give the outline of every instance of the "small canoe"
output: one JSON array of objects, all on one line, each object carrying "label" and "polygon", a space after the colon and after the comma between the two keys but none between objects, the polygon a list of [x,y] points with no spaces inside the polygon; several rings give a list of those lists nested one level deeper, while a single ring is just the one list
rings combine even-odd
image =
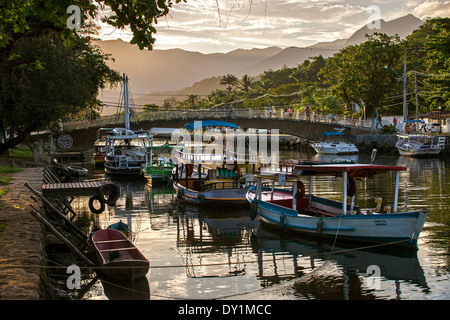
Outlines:
[{"label": "small canoe", "polygon": [[68,166],[67,169],[72,176],[77,177],[86,176],[88,171],[86,168],[75,166]]},{"label": "small canoe", "polygon": [[111,278],[120,279],[130,279],[139,278],[145,276],[148,272],[150,263],[147,259],[129,239],[122,232],[112,229],[97,230],[93,235],[91,239],[95,250],[97,261],[97,265],[100,269],[102,273]]},{"label": "small canoe", "polygon": [[112,224],[107,227],[110,229],[112,229],[120,231],[126,235],[124,236],[129,236],[131,231],[127,224],[123,222],[120,220],[119,222]]}]

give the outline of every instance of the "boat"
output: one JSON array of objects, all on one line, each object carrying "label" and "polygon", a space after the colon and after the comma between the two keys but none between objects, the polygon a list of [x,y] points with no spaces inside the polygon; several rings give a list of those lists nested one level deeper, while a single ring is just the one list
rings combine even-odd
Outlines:
[{"label": "boat", "polygon": [[137,132],[124,128],[116,128],[107,133],[106,140],[105,170],[107,174],[122,175],[137,175],[141,174],[142,168],[146,162],[148,143],[148,134],[145,132]]},{"label": "boat", "polygon": [[120,231],[109,228],[95,231],[91,238],[95,251],[97,266],[105,276],[116,279],[133,279],[143,277],[148,273],[150,264],[148,260],[130,240]]},{"label": "boat", "polygon": [[[197,143],[186,143],[180,148],[174,149],[172,155],[174,161],[176,165],[171,180],[174,188],[177,194],[177,198],[199,206],[231,205],[236,206],[250,206],[245,196],[248,189],[254,182],[252,173],[257,160],[256,152],[245,152],[239,153],[227,149],[223,155],[221,148],[215,149],[213,143],[205,143],[201,142]],[[209,127],[214,132],[228,128],[234,129],[238,128],[235,124],[219,121],[210,120],[199,123],[192,123],[185,126],[188,130],[202,130]],[[220,143],[220,147],[224,146]],[[221,135],[219,131],[216,132]]]},{"label": "boat", "polygon": [[112,224],[108,226],[109,229],[113,229],[122,232],[127,237],[129,237],[131,233],[131,231],[128,225],[120,220],[119,222]]},{"label": "boat", "polygon": [[445,146],[445,136],[438,136],[430,134],[422,133],[414,133],[412,134],[397,134],[398,140],[396,144],[396,148],[401,156],[435,156],[439,155]]},{"label": "boat", "polygon": [[[259,168],[256,186],[252,186],[247,193],[247,199],[251,204],[250,213],[252,217],[258,216],[263,225],[285,232],[331,240],[346,241],[368,242],[402,246],[417,248],[417,241],[426,219],[427,210],[419,210],[399,212],[398,208],[399,180],[400,172],[405,171],[407,167],[370,164],[318,162],[306,161],[299,161],[298,163],[281,165],[277,168]],[[356,179],[365,179],[388,172],[395,172],[394,200],[392,205],[381,207],[382,198],[375,198],[376,208],[361,209],[354,203],[357,190]],[[342,179],[342,202],[317,196],[313,194],[314,186],[314,178],[326,176]],[[281,185],[292,184],[291,189],[262,186],[262,179],[279,180]],[[309,179],[309,190],[306,192],[302,179]]]},{"label": "boat", "polygon": [[107,132],[105,139],[105,170],[107,174],[122,175],[141,175],[142,167],[146,162],[146,154],[149,140],[148,133],[141,130],[136,131],[130,130],[130,112],[128,104],[128,79],[126,75],[123,75],[124,100],[125,118],[125,128],[115,128]]},{"label": "boat", "polygon": [[97,133],[97,138],[95,142],[94,143],[94,151],[93,155],[94,163],[95,167],[98,168],[104,167],[105,163],[105,154],[106,156],[105,143],[106,133],[112,130],[114,128],[100,128]]},{"label": "boat", "polygon": [[[176,148],[176,144],[169,142],[169,137],[178,129],[170,128],[151,128],[148,132],[149,135],[150,145],[145,164],[142,171],[145,177],[154,182],[164,182],[169,180],[172,176],[172,172],[175,166],[171,158],[173,148]],[[166,138],[165,143],[158,144],[156,140],[158,136],[162,136]]]},{"label": "boat", "polygon": [[89,170],[83,167],[73,166],[68,166],[67,169],[72,176],[75,177],[79,177],[86,176],[88,171]]},{"label": "boat", "polygon": [[358,153],[359,151],[356,146],[348,141],[344,133],[340,132],[335,132],[325,132],[319,135],[322,141],[316,141],[311,144],[312,148],[319,154],[351,154]]}]

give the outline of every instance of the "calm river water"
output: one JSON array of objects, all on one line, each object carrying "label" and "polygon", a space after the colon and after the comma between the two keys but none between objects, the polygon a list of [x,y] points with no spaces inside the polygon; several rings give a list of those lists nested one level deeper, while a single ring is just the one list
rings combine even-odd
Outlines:
[{"label": "calm river water", "polygon": [[[88,178],[105,179],[118,184],[121,189],[121,195],[115,207],[108,207],[103,214],[95,215],[89,213],[86,198],[76,198],[73,205],[80,217],[85,216],[88,225],[103,228],[120,220],[131,224],[135,243],[150,262],[151,267],[146,279],[127,286],[106,281],[98,281],[91,284],[83,299],[138,299],[142,298],[159,299],[237,299],[241,300],[290,299],[403,299],[438,300],[449,299],[450,285],[449,243],[450,233],[450,159],[444,157],[429,159],[413,159],[395,156],[378,156],[375,163],[407,166],[408,170],[401,174],[400,183],[399,208],[429,208],[429,214],[419,240],[419,251],[413,251],[385,247],[371,248],[358,245],[323,243],[308,239],[288,237],[265,229],[255,220],[249,218],[248,209],[229,209],[217,207],[211,210],[201,209],[177,201],[172,189],[164,184],[152,185],[144,179],[107,179],[102,171],[96,171]],[[393,203],[394,174],[386,174],[358,184],[357,203],[374,207],[374,197],[383,197],[383,206]],[[339,196],[333,187],[339,187],[333,179],[323,179],[323,183],[316,183],[318,193],[338,200]],[[306,159],[331,160],[320,156],[296,152],[283,152],[282,159]],[[346,156],[361,163],[369,163],[369,155]],[[373,268],[380,273],[372,274]]]}]

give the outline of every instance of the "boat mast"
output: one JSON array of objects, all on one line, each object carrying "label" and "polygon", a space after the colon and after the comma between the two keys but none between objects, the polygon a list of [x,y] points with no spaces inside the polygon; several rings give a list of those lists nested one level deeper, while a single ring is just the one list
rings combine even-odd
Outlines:
[{"label": "boat mast", "polygon": [[130,130],[130,120],[129,115],[130,117],[129,105],[128,86],[128,78],[126,74],[124,72],[123,77],[123,81],[124,95],[124,99],[125,119],[125,128],[128,130]]}]

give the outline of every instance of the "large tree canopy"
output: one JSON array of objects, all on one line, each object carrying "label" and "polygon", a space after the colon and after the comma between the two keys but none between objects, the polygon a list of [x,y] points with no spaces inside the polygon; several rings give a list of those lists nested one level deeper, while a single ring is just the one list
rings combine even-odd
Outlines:
[{"label": "large tree canopy", "polygon": [[[99,104],[96,98],[99,89],[104,88],[107,83],[115,83],[121,78],[105,64],[109,57],[90,43],[89,35],[92,31],[92,22],[100,20],[118,29],[130,28],[133,34],[132,43],[138,45],[140,49],[152,49],[155,40],[153,36],[156,31],[155,26],[158,18],[167,14],[173,3],[178,3],[184,0],[26,0],[0,1],[0,153],[22,141],[31,131],[44,128],[57,119],[86,110],[95,109]],[[74,27],[77,18],[80,23]]]}]

